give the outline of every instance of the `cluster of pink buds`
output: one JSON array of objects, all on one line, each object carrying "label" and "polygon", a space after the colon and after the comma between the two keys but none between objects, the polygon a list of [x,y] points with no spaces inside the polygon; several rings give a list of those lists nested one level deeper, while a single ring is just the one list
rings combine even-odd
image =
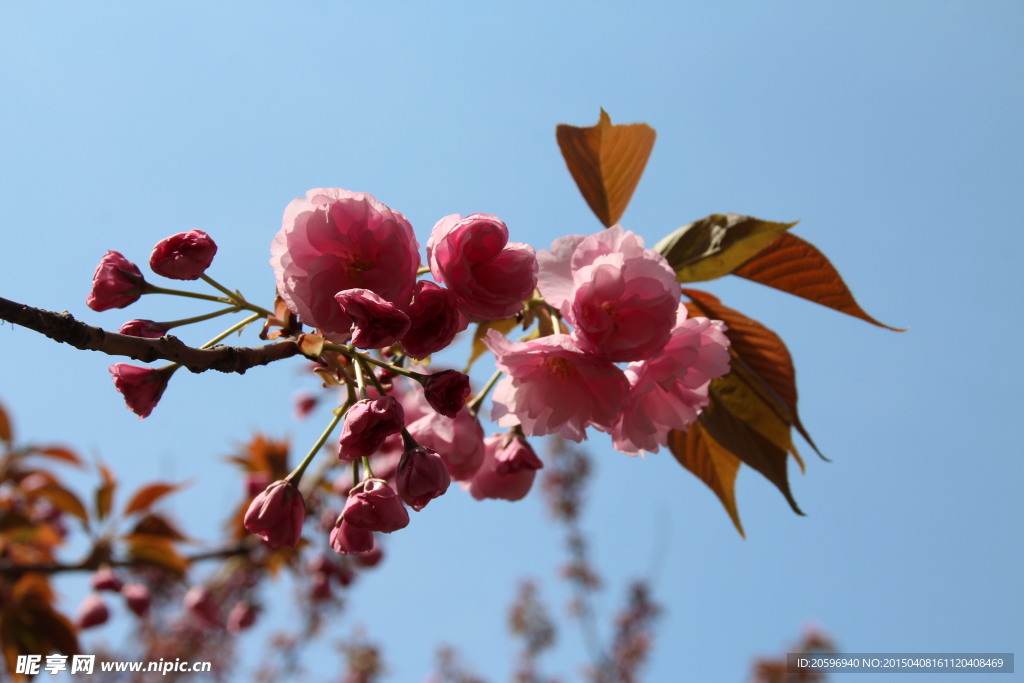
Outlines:
[{"label": "cluster of pink buds", "polygon": [[[137,266],[117,251],[108,251],[94,272],[91,290],[86,299],[87,306],[96,311],[124,308],[138,300],[145,293],[181,293],[157,287],[146,280]],[[200,230],[191,230],[184,233],[175,234],[157,243],[151,253],[149,264],[154,273],[174,280],[194,280],[204,277],[217,251],[217,246],[207,233]],[[122,394],[128,407],[141,418],[149,416],[161,397],[171,376],[178,366],[173,364],[162,368],[153,368],[117,363],[109,367],[116,389]],[[212,316],[199,316],[198,318],[169,322],[135,319],[125,322],[119,330],[121,334],[146,338],[159,338],[167,334],[173,327]]]},{"label": "cluster of pink buds", "polygon": [[90,579],[90,585],[94,592],[87,595],[79,607],[75,624],[81,629],[91,628],[106,623],[110,615],[109,608],[101,596],[102,592],[120,593],[128,609],[138,616],[143,617],[148,613],[152,600],[150,590],[144,583],[123,583],[111,567],[103,567],[95,572]]}]

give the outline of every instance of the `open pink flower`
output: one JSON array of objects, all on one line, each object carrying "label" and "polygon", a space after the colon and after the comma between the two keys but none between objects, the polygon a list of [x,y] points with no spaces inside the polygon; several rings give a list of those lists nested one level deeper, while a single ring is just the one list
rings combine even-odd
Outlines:
[{"label": "open pink flower", "polygon": [[441,287],[430,281],[422,280],[417,282],[413,301],[409,308],[408,313],[411,323],[409,328],[401,340],[404,351],[412,358],[420,360],[431,354],[446,348],[453,340],[456,335],[467,327],[468,321],[459,309],[457,297],[447,289]]},{"label": "open pink flower", "polygon": [[160,369],[137,366],[125,363],[117,363],[108,368],[112,374],[116,389],[122,394],[128,408],[138,415],[140,419],[148,417],[157,404],[165,389],[170,378],[177,366],[167,366]]},{"label": "open pink flower", "polygon": [[527,435],[561,434],[566,438],[577,442],[585,438],[585,428],[591,424],[603,428],[611,428],[619,414],[620,405],[628,390],[629,383],[622,371],[612,363],[581,351],[568,335],[557,334],[526,342],[512,342],[492,328],[483,342],[495,353],[497,367],[506,374],[494,391],[492,417],[501,427],[512,427],[520,423]]},{"label": "open pink flower", "polygon": [[481,466],[472,479],[469,491],[475,499],[502,499],[512,501],[520,500],[527,495],[535,479],[537,470],[544,466],[525,439],[507,434],[496,434],[485,439],[486,454]]},{"label": "open pink flower", "polygon": [[615,448],[627,454],[636,454],[642,451],[657,453],[661,445],[666,445],[670,430],[684,430],[695,420],[708,402],[708,387],[711,380],[725,375],[729,370],[728,340],[724,333],[725,323],[701,317],[687,318],[686,306],[680,305],[678,309],[678,321],[661,355],[649,360],[630,364],[625,371],[630,383],[630,390],[623,404],[622,413],[611,431]]},{"label": "open pink flower", "polygon": [[680,292],[675,273],[664,257],[652,250],[644,249],[641,238],[617,225],[587,238],[576,235],[560,238],[553,243],[551,251],[542,251],[537,258],[540,264],[539,287],[546,301],[560,309],[564,317],[574,326],[573,339],[582,350],[615,362],[635,361],[653,357],[665,346],[674,323]]},{"label": "open pink flower", "polygon": [[93,275],[92,288],[86,300],[87,305],[94,311],[103,311],[115,308],[123,308],[138,300],[144,292],[145,281],[139,268],[117,251],[110,250],[103,256]]},{"label": "open pink flower", "polygon": [[431,272],[437,282],[446,285],[456,296],[463,311],[469,316],[486,320],[508,318],[522,310],[524,302],[532,296],[537,280],[537,264],[534,248],[525,244],[508,242],[508,227],[495,216],[478,213],[463,218],[456,213],[441,219],[434,227],[427,245],[427,255]]},{"label": "open pink flower", "polygon": [[150,256],[150,267],[156,273],[168,278],[182,280],[194,280],[203,275],[210,265],[217,251],[217,246],[210,236],[202,230],[195,229],[168,237],[156,244]]},{"label": "open pink flower", "polygon": [[403,310],[409,305],[419,263],[418,246],[411,225],[402,214],[387,207],[368,194],[338,189],[315,189],[307,192],[306,197],[293,200],[285,210],[282,229],[278,232],[271,246],[271,264],[274,269],[278,291],[288,307],[306,323],[319,329],[337,341],[348,340],[352,320],[336,303],[333,296],[339,291],[356,288],[368,289]]}]

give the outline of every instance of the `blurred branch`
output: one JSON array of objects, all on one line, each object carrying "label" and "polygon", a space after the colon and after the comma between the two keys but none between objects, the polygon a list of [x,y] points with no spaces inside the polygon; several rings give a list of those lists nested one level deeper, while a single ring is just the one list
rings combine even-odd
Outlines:
[{"label": "blurred branch", "polygon": [[[82,561],[68,564],[56,563],[37,564],[33,565],[29,564],[0,563],[0,576],[16,578],[29,573],[36,573],[49,575],[68,572],[85,571],[96,571],[100,566],[121,567],[135,567],[145,565],[152,566],[152,563],[137,559],[116,560],[105,558],[101,561],[96,557],[91,555]],[[247,556],[253,549],[254,543],[244,541],[237,544],[213,550],[200,552],[183,556],[188,564],[211,560],[225,559],[237,556]]]},{"label": "blurred branch", "polygon": [[111,355],[128,357],[142,362],[150,362],[161,359],[177,363],[195,373],[211,370],[243,374],[246,370],[300,354],[300,350],[294,339],[282,340],[259,348],[220,346],[208,349],[200,349],[188,346],[175,337],[169,335],[156,339],[141,338],[107,331],[78,321],[67,311],[59,313],[20,304],[0,297],[0,319],[38,332],[60,343],[65,343],[79,349],[98,351]]}]

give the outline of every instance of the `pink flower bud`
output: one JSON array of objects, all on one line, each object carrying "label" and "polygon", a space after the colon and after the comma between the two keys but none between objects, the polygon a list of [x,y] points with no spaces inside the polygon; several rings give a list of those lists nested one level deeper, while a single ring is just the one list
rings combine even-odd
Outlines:
[{"label": "pink flower bud", "polygon": [[116,308],[123,308],[138,300],[143,293],[145,281],[139,268],[117,251],[108,251],[101,260],[94,273],[92,288],[85,303],[93,310],[100,311]]},{"label": "pink flower bud", "polygon": [[349,496],[343,514],[343,520],[352,525],[371,531],[391,533],[407,526],[410,520],[408,512],[393,488],[383,482],[371,480],[365,484],[362,490]]},{"label": "pink flower bud", "polygon": [[227,630],[229,633],[236,634],[251,627],[255,621],[257,614],[256,609],[249,603],[243,600],[236,603],[229,612],[227,620]]},{"label": "pink flower bud", "polygon": [[122,581],[117,577],[112,568],[108,567],[103,567],[95,572],[90,579],[90,584],[93,589],[99,591],[108,591],[117,592],[121,590],[123,586]]},{"label": "pink flower bud", "polygon": [[360,566],[366,568],[371,568],[377,566],[382,560],[384,555],[381,547],[378,543],[372,550],[354,556],[354,561]]},{"label": "pink flower bud", "polygon": [[409,328],[410,318],[393,304],[368,289],[353,288],[340,291],[335,295],[335,299],[346,315],[352,319],[354,326],[352,341],[356,347],[366,349],[376,349],[388,347],[400,339]]},{"label": "pink flower bud", "polygon": [[183,605],[199,624],[208,627],[219,627],[222,623],[220,609],[211,591],[204,586],[197,585],[190,588],[186,593],[183,600]]},{"label": "pink flower bud", "polygon": [[485,440],[486,454],[482,465],[473,478],[470,487],[470,493],[478,501],[487,498],[514,501],[519,500],[526,496],[533,484],[537,469],[543,468],[543,464],[526,441],[517,436],[510,439],[508,435],[492,435]]},{"label": "pink flower bud", "polygon": [[369,457],[378,451],[388,437],[401,431],[404,425],[404,410],[398,400],[391,396],[380,396],[375,398],[362,400],[353,405],[347,412],[340,440],[339,458],[344,461],[354,461],[364,457]]},{"label": "pink flower bud", "polygon": [[440,456],[432,450],[417,445],[405,452],[399,465],[397,480],[397,489],[402,500],[410,507],[417,511],[422,510],[431,500],[444,494],[450,485],[450,476]]},{"label": "pink flower bud", "polygon": [[401,339],[402,346],[407,355],[415,359],[422,359],[447,347],[458,333],[467,327],[468,320],[458,307],[458,301],[453,293],[429,281],[418,281],[416,287],[413,301],[408,311],[411,326]]},{"label": "pink flower bud", "polygon": [[100,625],[106,622],[109,617],[109,611],[106,605],[98,594],[93,593],[87,596],[80,605],[77,615],[77,625],[79,629],[85,629]]},{"label": "pink flower bud", "polygon": [[348,523],[344,518],[331,532],[329,541],[333,550],[343,555],[362,553],[372,550],[374,545],[373,532]]},{"label": "pink flower bud", "polygon": [[170,329],[162,323],[156,322],[149,320],[140,320],[136,319],[127,322],[122,325],[119,331],[121,334],[145,338],[159,338],[165,335]]},{"label": "pink flower bud", "polygon": [[118,363],[107,368],[112,374],[116,389],[122,394],[129,409],[138,415],[140,419],[148,417],[159,401],[176,366],[169,366],[159,369],[136,366],[125,363]]},{"label": "pink flower bud", "polygon": [[318,402],[317,397],[305,392],[300,392],[294,397],[295,414],[298,419],[305,419],[314,409]]},{"label": "pink flower bud", "polygon": [[419,444],[436,452],[440,455],[452,479],[456,481],[469,481],[479,468],[484,459],[484,432],[479,420],[464,407],[451,419],[432,411],[408,425],[408,431]]},{"label": "pink flower bud", "polygon": [[205,231],[195,229],[171,236],[157,243],[150,256],[150,267],[156,273],[168,278],[182,280],[194,280],[199,278],[210,265],[217,251],[217,246]]},{"label": "pink flower bud", "polygon": [[312,578],[312,585],[310,593],[310,599],[315,602],[323,601],[332,597],[332,593],[330,583],[330,575],[323,573],[315,573]]},{"label": "pink flower bud", "polygon": [[244,517],[245,528],[250,532],[259,534],[271,548],[286,546],[294,547],[301,537],[305,513],[304,501],[297,488],[290,481],[279,481],[272,484],[252,501]]},{"label": "pink flower bud", "polygon": [[433,409],[444,416],[454,419],[458,412],[464,407],[471,392],[468,376],[456,370],[449,370],[441,372],[423,376],[422,383],[426,399]]},{"label": "pink flower bud", "polygon": [[149,589],[146,585],[139,583],[129,583],[122,586],[121,593],[124,598],[129,609],[139,617],[144,617],[150,608],[151,600],[151,594]]},{"label": "pink flower bud", "polygon": [[503,319],[514,315],[523,309],[523,302],[531,297],[537,282],[537,262],[533,246],[508,242],[508,227],[495,216],[477,213],[463,218],[456,213],[441,219],[434,227],[427,245],[427,254],[431,272],[437,282],[445,285],[455,294],[463,311],[469,316],[486,320]]}]

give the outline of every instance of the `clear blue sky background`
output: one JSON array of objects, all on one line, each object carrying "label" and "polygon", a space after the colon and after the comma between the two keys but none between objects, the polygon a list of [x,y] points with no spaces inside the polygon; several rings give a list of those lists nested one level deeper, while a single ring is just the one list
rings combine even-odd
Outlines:
[{"label": "clear blue sky background", "polygon": [[[806,476],[791,466],[795,496],[809,515],[797,518],[770,484],[746,469],[737,491],[748,539],[739,538],[713,494],[666,456],[632,459],[616,454],[601,434],[589,443],[599,471],[585,523],[608,586],[598,605],[607,616],[621,603],[626,578],[651,572],[665,610],[648,676],[651,681],[742,681],[754,655],[783,651],[807,621],[819,622],[848,652],[1024,651],[1021,569],[1022,465],[1020,322],[1024,149],[1022,87],[1024,7],[1020,2],[930,0],[926,2],[514,3],[389,4],[387,8],[355,3],[5,3],[0,9],[0,206],[3,240],[0,295],[116,329],[128,317],[172,318],[196,309],[165,298],[98,315],[83,304],[92,270],[107,248],[144,262],[155,241],[188,228],[206,229],[221,246],[211,274],[256,300],[269,301],[273,284],[267,253],[286,203],[313,186],[369,191],[410,218],[421,241],[444,214],[483,211],[504,217],[516,238],[543,247],[560,235],[599,229],[565,169],[553,138],[556,123],[592,124],[603,106],[617,122],[646,121],[659,131],[657,146],[623,224],[653,241],[707,213],[733,211],[801,223],[794,231],[828,253],[869,313],[910,332],[895,334],[748,282],[715,282],[707,288],[782,334],[796,361],[804,421],[832,463],[809,457]],[[111,462],[131,485],[156,477],[198,480],[168,508],[203,539],[241,484],[219,459],[254,429],[291,438],[299,451],[313,441],[326,415],[300,425],[291,419],[291,395],[305,383],[293,365],[255,370],[245,377],[179,374],[150,420],[135,420],[111,386],[105,356],[58,347],[29,331],[0,327],[0,395],[25,438],[65,441]],[[454,489],[389,540],[387,564],[360,583],[336,629],[345,636],[358,624],[384,643],[393,681],[423,680],[439,642],[452,643],[489,680],[507,680],[514,653],[505,634],[505,609],[519,576],[536,576],[557,611],[567,596],[553,574],[562,550],[536,495],[522,504],[478,503]],[[568,629],[546,670],[573,678],[584,658],[578,632]],[[340,658],[326,646],[305,661],[318,681],[337,674]],[[61,584],[69,610],[83,594],[81,579]],[[213,326],[182,335],[198,344],[220,330]],[[115,640],[118,627],[104,627],[85,641]],[[283,625],[288,612],[275,610],[263,621]],[[261,631],[245,647],[257,653]]]}]

